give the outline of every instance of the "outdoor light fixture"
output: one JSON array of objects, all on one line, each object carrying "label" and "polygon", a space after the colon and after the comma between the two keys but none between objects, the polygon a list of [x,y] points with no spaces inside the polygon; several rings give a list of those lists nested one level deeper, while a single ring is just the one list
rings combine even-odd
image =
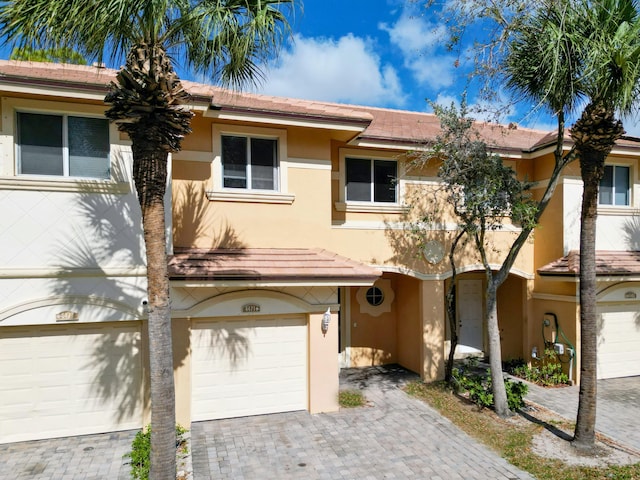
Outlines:
[{"label": "outdoor light fixture", "polygon": [[321,323],[321,328],[323,335],[327,335],[326,334],[328,330],[331,319],[331,317],[330,308],[328,308],[326,312],[323,315]]}]

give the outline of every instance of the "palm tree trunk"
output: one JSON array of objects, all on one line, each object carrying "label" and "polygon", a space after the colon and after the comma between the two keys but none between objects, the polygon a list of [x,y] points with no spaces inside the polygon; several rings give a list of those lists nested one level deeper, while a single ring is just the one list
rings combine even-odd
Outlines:
[{"label": "palm tree trunk", "polygon": [[595,445],[595,433],[597,390],[597,329],[596,306],[596,276],[595,247],[598,193],[599,183],[604,171],[604,156],[600,152],[585,150],[581,154],[581,173],[584,185],[581,218],[580,247],[580,303],[581,359],[579,400],[578,411],[573,443],[577,447],[584,450],[592,449]]},{"label": "palm tree trunk", "polygon": [[605,160],[618,139],[624,134],[622,123],[615,118],[615,110],[602,103],[590,103],[570,132],[575,142],[580,160],[581,175],[583,182],[583,193],[581,217],[580,250],[580,330],[581,334],[580,347],[580,356],[581,360],[579,402],[573,445],[584,450],[593,450],[595,446],[595,432],[597,393],[597,328],[596,305],[596,226],[599,184],[603,176]]},{"label": "palm tree trunk", "polygon": [[168,153],[139,149],[135,143],[132,147],[134,160],[134,178],[142,211],[144,237],[146,248],[148,292],[148,330],[150,367],[151,433],[151,462],[150,479],[157,480],[163,479],[174,480],[176,472],[175,399],[171,326],[171,314],[169,296],[169,281],[167,271],[167,263],[164,196],[166,186]]},{"label": "palm tree trunk", "polygon": [[171,330],[170,292],[167,263],[164,198],[166,189],[168,152],[180,150],[182,138],[191,131],[190,124],[193,113],[182,107],[189,98],[173,68],[169,58],[161,45],[142,43],[133,46],[128,55],[126,65],[118,74],[116,82],[112,83],[104,102],[112,105],[105,114],[118,125],[119,130],[127,133],[132,141],[133,173],[142,214],[147,260],[148,304],[148,322],[151,404],[151,480],[175,480],[176,470],[175,395]]}]

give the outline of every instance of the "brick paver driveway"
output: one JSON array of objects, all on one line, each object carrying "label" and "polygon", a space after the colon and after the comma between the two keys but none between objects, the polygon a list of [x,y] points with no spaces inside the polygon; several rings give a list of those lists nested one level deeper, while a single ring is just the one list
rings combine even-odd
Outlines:
[{"label": "brick paver driveway", "polygon": [[530,475],[519,470],[465,434],[427,405],[406,395],[398,387],[408,379],[418,377],[394,367],[342,370],[342,386],[353,385],[363,388],[370,405],[362,408],[348,409],[335,413],[311,415],[306,412],[298,412],[194,423],[192,429],[194,474],[195,480],[222,479],[246,480],[279,479],[404,479],[409,478],[449,480],[454,479],[532,479]]},{"label": "brick paver driveway", "polygon": [[[597,405],[596,430],[623,445],[631,448],[640,451],[640,376],[632,377],[599,380],[597,384]],[[527,399],[557,413],[571,421],[576,421],[579,392],[579,386],[556,388],[544,388],[530,384]]]},{"label": "brick paver driveway", "polygon": [[10,480],[131,480],[129,459],[122,457],[131,450],[131,443],[137,431],[126,431],[24,442],[0,445],[0,479]]}]

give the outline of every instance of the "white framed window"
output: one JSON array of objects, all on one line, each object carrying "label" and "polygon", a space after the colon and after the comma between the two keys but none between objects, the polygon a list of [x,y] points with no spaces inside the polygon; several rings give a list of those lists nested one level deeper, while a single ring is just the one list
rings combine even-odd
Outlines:
[{"label": "white framed window", "polygon": [[110,149],[109,124],[108,119],[68,114],[40,113],[19,111],[16,114],[16,133],[17,171],[18,175],[27,175],[105,179],[110,179]]},{"label": "white framed window", "polygon": [[394,160],[388,160],[347,157],[345,159],[345,197],[347,202],[352,201],[363,202],[386,203],[397,203],[397,162]]},{"label": "white framed window", "polygon": [[222,135],[221,139],[222,153],[223,188],[235,188],[251,190],[261,190],[278,191],[278,139],[231,135]]},{"label": "white framed window", "polygon": [[208,200],[215,201],[261,203],[292,204],[296,196],[287,192],[288,175],[287,138],[287,131],[283,129],[217,124],[213,124],[212,129],[213,160],[212,165],[212,189],[207,191]]},{"label": "white framed window", "polygon": [[333,174],[335,179],[339,181],[339,199],[334,205],[336,210],[342,212],[376,213],[383,214],[400,214],[406,212],[408,207],[402,203],[404,192],[405,181],[401,179],[405,173],[403,163],[398,158],[398,154],[391,152],[374,152],[352,148],[342,148],[339,152],[339,171]]},{"label": "white framed window", "polygon": [[615,165],[605,165],[604,174],[599,186],[599,204],[610,206],[631,206],[631,170],[629,166]]}]

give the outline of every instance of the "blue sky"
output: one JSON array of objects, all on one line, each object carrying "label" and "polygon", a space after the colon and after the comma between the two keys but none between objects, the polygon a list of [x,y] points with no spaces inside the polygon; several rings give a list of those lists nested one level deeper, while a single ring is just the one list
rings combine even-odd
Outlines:
[{"label": "blue sky", "polygon": [[[473,106],[479,105],[474,84],[468,85],[469,61],[462,45],[462,54],[446,50],[447,28],[435,11],[426,9],[423,2],[407,0],[306,0],[302,12],[297,11],[292,21],[293,39],[284,49],[276,63],[267,70],[265,83],[256,91],[273,95],[419,111],[431,111],[427,100],[447,105],[459,101],[464,90],[468,88],[468,103]],[[553,120],[542,112],[527,115],[514,111],[501,119],[502,123],[514,121],[527,126],[546,129],[553,128]]]},{"label": "blue sky", "polygon": [[[265,70],[265,80],[255,92],[287,97],[418,111],[431,111],[427,100],[446,105],[459,102],[463,91],[468,90],[467,100],[471,107],[487,108],[477,98],[477,84],[468,85],[468,74],[471,68],[467,50],[469,45],[462,44],[459,49],[462,53],[448,51],[444,45],[448,37],[446,26],[437,12],[425,8],[425,0],[293,0],[304,1],[302,9],[296,9],[291,19],[293,38],[282,50],[278,59]],[[515,122],[523,126],[548,130],[555,129],[555,119],[543,112],[521,105],[499,118],[502,123]],[[622,119],[629,135],[640,136],[640,123],[630,119]],[[0,58],[9,58],[9,49],[5,45],[0,50]],[[477,113],[473,117],[481,119],[490,115]],[[190,75],[180,72],[183,78],[189,79]]]},{"label": "blue sky", "polygon": [[302,12],[298,11],[292,21],[294,39],[282,52],[277,63],[268,70],[266,81],[261,90],[265,93],[302,98],[424,111],[428,108],[426,99],[437,100],[438,96],[446,97],[455,96],[464,88],[464,76],[454,65],[457,56],[445,51],[441,41],[446,32],[414,2],[397,0],[306,0]]},{"label": "blue sky", "polygon": [[[435,11],[426,9],[423,1],[399,0],[305,0],[302,13],[298,10],[292,20],[293,40],[283,50],[278,60],[266,71],[266,80],[256,92],[280,96],[419,111],[431,111],[426,99],[445,105],[459,102],[463,91],[468,90],[468,102],[471,107],[488,108],[478,100],[476,85],[467,83],[470,64],[466,44],[460,47],[461,54],[446,50],[447,28]],[[532,110],[529,106],[520,105],[500,118],[501,123],[515,122],[523,126],[548,130],[556,129],[555,119],[543,111]],[[629,135],[640,136],[640,126],[631,119],[623,119]],[[483,114],[475,114],[475,118],[482,118]]]}]

